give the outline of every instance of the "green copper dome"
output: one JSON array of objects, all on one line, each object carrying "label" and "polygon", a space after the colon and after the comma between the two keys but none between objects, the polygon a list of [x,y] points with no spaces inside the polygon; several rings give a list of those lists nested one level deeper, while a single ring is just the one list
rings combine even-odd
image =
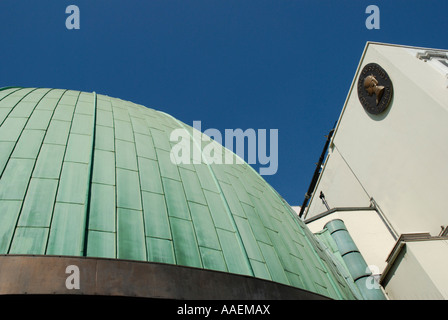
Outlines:
[{"label": "green copper dome", "polygon": [[[356,297],[330,257],[289,206],[262,177],[247,164],[174,164],[170,159],[170,151],[175,142],[170,142],[170,134],[175,129],[183,128],[192,135],[194,129],[166,114],[137,104],[93,93],[55,89],[9,87],[0,90],[0,254],[62,255],[112,258],[156,262],[214,270],[256,277],[300,288],[337,299],[352,299]],[[194,141],[191,148],[199,148],[201,141]]]}]

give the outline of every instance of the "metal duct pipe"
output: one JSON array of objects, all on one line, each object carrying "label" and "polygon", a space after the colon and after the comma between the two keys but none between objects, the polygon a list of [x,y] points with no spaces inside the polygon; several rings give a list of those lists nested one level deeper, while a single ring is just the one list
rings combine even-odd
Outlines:
[{"label": "metal duct pipe", "polygon": [[[330,234],[336,243],[337,247],[355,283],[359,289],[363,297],[368,300],[385,300],[386,298],[378,284],[373,284],[371,278],[372,274],[369,269],[367,264],[348,231],[343,221],[339,219],[335,219],[328,222],[324,227],[329,230]],[[367,285],[369,281],[371,285]]]}]

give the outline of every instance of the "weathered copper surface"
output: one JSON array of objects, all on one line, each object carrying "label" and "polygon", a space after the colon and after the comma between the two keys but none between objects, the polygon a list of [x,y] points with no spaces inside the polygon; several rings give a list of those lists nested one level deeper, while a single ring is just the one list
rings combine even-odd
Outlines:
[{"label": "weathered copper surface", "polygon": [[391,101],[393,93],[393,87],[392,82],[386,71],[382,67],[375,63],[369,63],[361,71],[358,81],[358,96],[362,105],[367,112],[371,114],[379,114],[385,111],[388,107]]}]

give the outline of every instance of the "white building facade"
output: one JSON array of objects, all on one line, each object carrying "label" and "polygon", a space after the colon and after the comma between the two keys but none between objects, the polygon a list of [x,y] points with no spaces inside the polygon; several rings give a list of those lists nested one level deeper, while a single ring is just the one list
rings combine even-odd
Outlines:
[{"label": "white building facade", "polygon": [[448,299],[448,293],[448,231],[448,51],[444,50],[409,47],[369,42],[365,48],[342,111],[330,141],[327,156],[307,206],[300,216],[314,233],[320,232],[329,221],[341,219],[373,274],[377,275],[388,299]]}]

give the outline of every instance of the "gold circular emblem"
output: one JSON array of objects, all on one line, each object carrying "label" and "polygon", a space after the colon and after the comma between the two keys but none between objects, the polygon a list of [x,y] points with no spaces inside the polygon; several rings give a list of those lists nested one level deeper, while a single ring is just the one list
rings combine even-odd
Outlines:
[{"label": "gold circular emblem", "polygon": [[358,81],[358,94],[359,100],[366,111],[371,114],[379,114],[385,111],[388,107],[391,101],[393,93],[393,89],[392,82],[386,71],[382,67],[375,63],[368,63],[361,71]]}]

